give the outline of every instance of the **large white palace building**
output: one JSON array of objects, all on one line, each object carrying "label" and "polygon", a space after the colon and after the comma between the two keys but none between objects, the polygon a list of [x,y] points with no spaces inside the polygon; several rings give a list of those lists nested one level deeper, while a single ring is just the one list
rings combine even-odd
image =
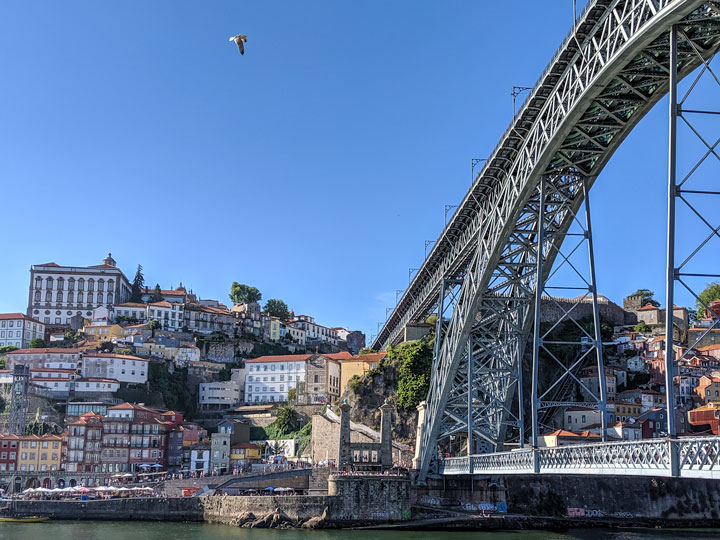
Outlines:
[{"label": "large white palace building", "polygon": [[27,315],[47,325],[68,325],[72,317],[78,315],[85,317],[91,316],[93,309],[103,306],[111,310],[115,304],[120,304],[129,301],[131,288],[128,279],[116,265],[116,261],[109,254],[100,265],[81,267],[60,266],[55,262],[33,265],[30,270],[30,282]]}]

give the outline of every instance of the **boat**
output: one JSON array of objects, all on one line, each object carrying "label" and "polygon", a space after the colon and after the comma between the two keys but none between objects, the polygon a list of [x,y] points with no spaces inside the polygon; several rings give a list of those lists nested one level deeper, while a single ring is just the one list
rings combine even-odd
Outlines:
[{"label": "boat", "polygon": [[50,517],[36,516],[26,516],[8,517],[0,516],[0,523],[4,522],[15,523],[38,523],[48,521]]}]

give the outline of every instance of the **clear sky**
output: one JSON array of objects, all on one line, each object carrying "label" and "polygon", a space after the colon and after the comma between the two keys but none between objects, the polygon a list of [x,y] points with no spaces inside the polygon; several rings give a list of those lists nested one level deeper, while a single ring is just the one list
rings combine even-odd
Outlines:
[{"label": "clear sky", "polygon": [[[2,68],[0,111],[0,175],[3,195],[0,311],[26,311],[29,265],[51,261],[68,265],[96,265],[110,251],[130,280],[138,263],[143,265],[147,283],[168,288],[182,282],[204,298],[226,300],[232,280],[254,285],[268,298],[283,298],[295,312],[312,314],[320,324],[372,331],[408,281],[408,268],[421,265],[425,240],[435,239],[443,227],[443,206],[459,202],[470,182],[470,159],[486,157],[511,120],[511,85],[532,86],[572,24],[571,0],[495,2],[461,1],[230,1],[192,2],[177,0],[106,2],[89,1],[10,0],[0,4],[0,64]],[[592,191],[600,291],[616,301],[641,286],[655,290],[664,299],[667,103],[663,100],[622,146]],[[247,33],[246,53],[242,58],[228,36]]]}]

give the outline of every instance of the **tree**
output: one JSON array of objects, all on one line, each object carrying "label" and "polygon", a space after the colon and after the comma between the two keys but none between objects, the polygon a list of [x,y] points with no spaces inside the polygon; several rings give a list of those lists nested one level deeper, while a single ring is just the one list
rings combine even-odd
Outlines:
[{"label": "tree", "polygon": [[9,352],[16,350],[18,350],[18,347],[10,345],[6,345],[8,346],[4,346],[0,347],[0,355],[3,355]]},{"label": "tree", "polygon": [[41,338],[33,338],[30,342],[29,347],[32,348],[45,348],[46,346],[46,342]]},{"label": "tree", "polygon": [[141,303],[142,299],[143,291],[145,288],[144,276],[142,272],[142,267],[139,263],[136,272],[131,288],[131,294],[129,300],[130,302],[134,302]]},{"label": "tree", "polygon": [[277,317],[283,321],[288,321],[290,314],[289,309],[286,303],[279,299],[269,299],[265,305],[264,310],[267,315]]},{"label": "tree", "polygon": [[297,392],[296,388],[290,388],[288,391],[288,403],[292,403],[296,402],[297,396]]},{"label": "tree", "polygon": [[80,340],[80,336],[78,332],[76,331],[69,331],[64,334],[64,339],[67,341],[74,343]]},{"label": "tree", "polygon": [[366,347],[361,349],[360,348],[359,355],[373,354],[377,352],[377,351],[370,347]]},{"label": "tree", "polygon": [[648,325],[643,321],[642,321],[634,326],[634,331],[641,333],[648,333],[652,330],[650,326]]},{"label": "tree", "polygon": [[164,295],[163,297],[161,289],[158,283],[156,285],[149,299],[149,303],[151,303],[160,302],[164,300]]},{"label": "tree", "polygon": [[149,321],[149,328],[150,328],[152,332],[152,333],[153,338],[155,334],[155,330],[160,328],[161,326],[160,322],[155,319],[153,319]]},{"label": "tree", "polygon": [[[715,282],[708,283],[706,287],[699,295],[699,300],[696,301],[697,313],[698,317],[705,317],[709,315],[703,303],[708,306],[712,301],[720,299],[720,283],[713,281]],[[720,318],[720,313],[717,313],[717,308],[715,312]]]},{"label": "tree", "polygon": [[278,410],[276,419],[274,423],[278,431],[278,433],[284,436],[297,430],[300,426],[299,418],[297,413],[293,407],[289,406],[283,406]]},{"label": "tree", "polygon": [[660,304],[654,298],[654,292],[648,289],[640,289],[628,296],[642,296],[642,306],[648,305],[652,305],[659,308]]},{"label": "tree", "polygon": [[236,304],[245,304],[255,302],[259,302],[262,298],[261,292],[255,287],[244,284],[240,284],[237,282],[233,282],[231,286],[231,291],[229,295],[230,299]]}]

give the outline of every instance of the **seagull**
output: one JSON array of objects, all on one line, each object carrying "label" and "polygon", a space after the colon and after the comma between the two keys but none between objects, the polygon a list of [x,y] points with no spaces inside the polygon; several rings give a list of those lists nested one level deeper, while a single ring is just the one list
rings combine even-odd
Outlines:
[{"label": "seagull", "polygon": [[237,45],[241,55],[244,55],[244,47],[243,42],[247,42],[247,36],[245,35],[240,34],[229,38],[229,41],[234,41]]}]

